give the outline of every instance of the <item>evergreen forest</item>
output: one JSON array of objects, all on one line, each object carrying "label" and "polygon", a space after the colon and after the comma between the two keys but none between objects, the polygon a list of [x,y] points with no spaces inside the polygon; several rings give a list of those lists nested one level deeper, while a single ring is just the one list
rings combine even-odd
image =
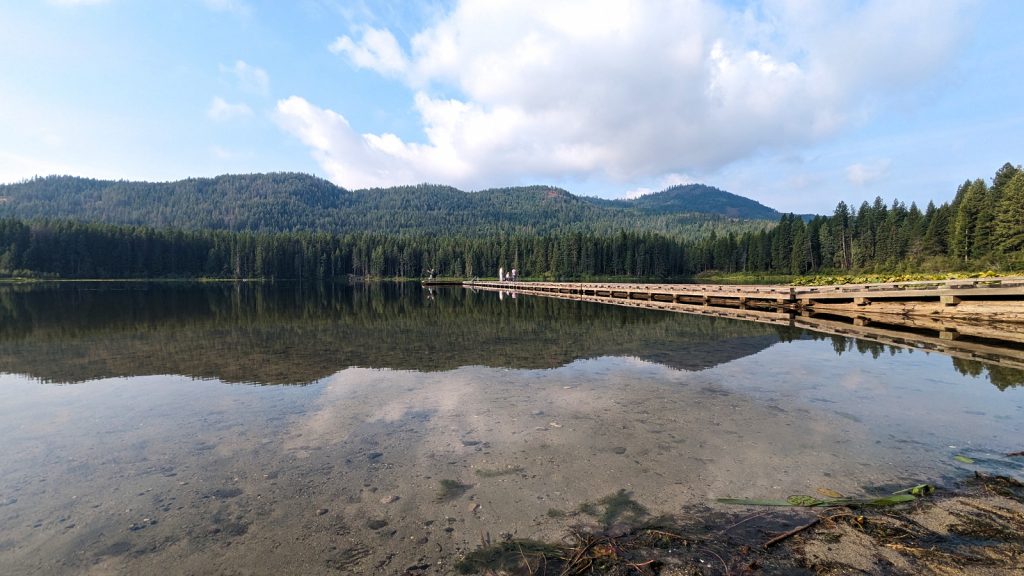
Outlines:
[{"label": "evergreen forest", "polygon": [[257,232],[327,232],[340,235],[383,231],[397,235],[452,235],[474,237],[516,234],[560,234],[580,232],[606,236],[620,229],[650,231],[675,237],[700,238],[715,230],[756,230],[778,219],[780,213],[749,199],[701,184],[676,186],[632,200],[610,200],[576,195],[551,186],[514,187],[467,192],[452,187],[428,184],[350,191],[308,174],[270,173],[201,178],[162,183],[105,181],[65,176],[42,177],[15,184],[0,185],[0,216],[31,220],[45,219],[191,230],[220,230]]},{"label": "evergreen forest", "polygon": [[806,275],[815,274],[942,272],[962,270],[1018,270],[1024,268],[1024,169],[1007,163],[989,180],[979,178],[962,183],[951,201],[924,207],[879,199],[853,207],[841,201],[831,215],[812,216],[782,215],[774,225],[727,227],[714,226],[698,237],[622,224],[613,230],[579,228],[536,230],[527,227],[441,234],[414,230],[338,232],[319,230],[269,230],[194,229],[87,222],[69,219],[6,217],[0,220],[0,275],[79,278],[204,277],[286,279],[338,279],[348,277],[421,277],[432,272],[440,276],[466,278],[495,276],[499,267],[517,268],[525,278],[570,279],[617,277],[660,279],[690,277],[703,272]]}]

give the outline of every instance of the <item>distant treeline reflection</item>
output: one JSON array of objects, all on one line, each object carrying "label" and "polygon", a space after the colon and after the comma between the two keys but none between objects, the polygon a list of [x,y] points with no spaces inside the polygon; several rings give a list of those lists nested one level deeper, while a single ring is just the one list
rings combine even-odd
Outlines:
[{"label": "distant treeline reflection", "polygon": [[[901,349],[837,336],[825,336],[786,327],[710,317],[671,314],[536,297],[500,298],[498,294],[453,288],[428,291],[413,283],[334,284],[330,283],[66,283],[1,287],[0,292],[0,372],[25,374],[46,382],[71,383],[100,378],[168,374],[259,384],[308,384],[351,366],[426,371],[448,370],[467,365],[529,369],[555,368],[579,359],[606,356],[631,356],[683,370],[700,370],[753,354],[776,343],[799,338],[831,339],[837,354],[853,350],[876,356]],[[1024,382],[1024,373],[956,358],[952,362],[961,373],[986,376],[1001,389]]]}]

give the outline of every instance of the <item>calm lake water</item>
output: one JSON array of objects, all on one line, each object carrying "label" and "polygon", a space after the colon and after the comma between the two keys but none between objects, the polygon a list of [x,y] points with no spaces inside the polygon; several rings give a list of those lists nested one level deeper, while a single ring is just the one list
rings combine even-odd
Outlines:
[{"label": "calm lake water", "polygon": [[[853,496],[878,487],[904,487],[923,482],[946,485],[978,469],[1023,477],[1022,465],[1004,454],[1024,449],[1024,374],[919,351],[912,352],[770,325],[455,288],[427,292],[417,285],[329,286],[221,284],[62,284],[0,289],[0,574],[181,574],[450,573],[459,554],[474,549],[483,535],[557,540],[572,523],[625,522],[718,509],[718,497],[785,497],[826,487]],[[622,489],[638,505],[614,518],[587,515]]]}]

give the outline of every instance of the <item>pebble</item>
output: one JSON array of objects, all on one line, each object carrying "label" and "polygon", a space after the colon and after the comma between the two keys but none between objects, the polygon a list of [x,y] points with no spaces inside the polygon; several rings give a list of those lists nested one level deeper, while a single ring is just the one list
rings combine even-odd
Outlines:
[{"label": "pebble", "polygon": [[136,531],[141,530],[151,525],[155,525],[159,522],[157,520],[148,518],[143,518],[140,522],[136,523],[132,523],[128,526],[128,530],[132,531]]},{"label": "pebble", "polygon": [[562,425],[556,422],[553,422],[549,423],[549,426],[555,428],[561,428],[562,426]]},{"label": "pebble", "polygon": [[378,530],[388,525],[388,521],[381,519],[370,519],[366,525],[368,529],[374,530]]},{"label": "pebble", "polygon": [[478,503],[474,502],[470,502],[467,508],[470,513],[476,513],[481,507],[482,506]]},{"label": "pebble", "polygon": [[389,495],[380,499],[380,504],[390,504],[399,500],[399,496],[395,495]]},{"label": "pebble", "polygon": [[320,508],[316,510],[316,515],[321,516],[326,514],[330,511],[329,510],[325,508]]},{"label": "pebble", "polygon": [[615,447],[612,451],[616,454],[622,455],[620,454],[625,454],[627,450],[625,447]]}]

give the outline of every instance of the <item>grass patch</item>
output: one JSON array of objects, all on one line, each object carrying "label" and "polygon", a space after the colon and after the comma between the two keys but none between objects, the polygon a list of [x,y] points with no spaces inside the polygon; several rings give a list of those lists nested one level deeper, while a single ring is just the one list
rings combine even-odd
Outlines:
[{"label": "grass patch", "polygon": [[971,272],[921,272],[899,273],[864,273],[856,274],[837,272],[802,276],[782,274],[752,273],[721,273],[713,272],[696,274],[695,280],[720,284],[787,284],[801,286],[820,286],[854,284],[861,284],[968,279],[1017,276],[1024,276],[1024,271],[998,271],[986,270]]},{"label": "grass patch", "polygon": [[858,284],[891,283],[900,282],[953,280],[958,279],[979,279],[1009,276],[1021,276],[1021,272],[997,272],[989,270],[976,272],[917,273],[891,274],[829,275],[821,275],[793,277],[791,281],[792,285],[812,286]]}]

